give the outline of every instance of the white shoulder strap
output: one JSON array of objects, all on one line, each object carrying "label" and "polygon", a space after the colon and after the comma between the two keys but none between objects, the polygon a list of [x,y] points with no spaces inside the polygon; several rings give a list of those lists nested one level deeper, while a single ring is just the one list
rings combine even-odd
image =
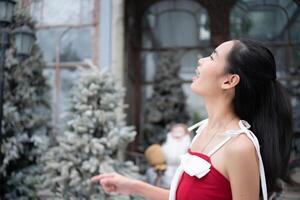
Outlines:
[{"label": "white shoulder strap", "polygon": [[268,200],[267,193],[266,179],[265,174],[264,167],[262,159],[260,152],[260,148],[259,143],[257,138],[251,130],[248,129],[251,127],[248,122],[244,120],[240,120],[239,125],[241,129],[235,132],[230,132],[226,134],[229,135],[237,135],[243,133],[245,133],[252,142],[254,145],[258,156],[259,162],[260,178],[262,190],[263,196],[263,200]]},{"label": "white shoulder strap", "polygon": [[221,142],[213,149],[208,153],[206,154],[210,157],[211,156],[219,149],[227,142],[231,139],[231,137],[227,137],[226,139]]},{"label": "white shoulder strap", "polygon": [[208,119],[204,119],[206,120],[203,120],[195,124],[188,128],[189,131],[191,131],[198,127],[199,127],[196,131],[197,134],[195,136],[192,140],[189,146],[190,147],[191,147],[195,140],[201,135],[202,131],[205,126],[206,122],[207,124]]},{"label": "white shoulder strap", "polygon": [[189,127],[188,126],[188,131],[191,131],[198,127],[202,127],[200,126],[202,125],[208,121],[208,119],[205,119],[201,121]]}]

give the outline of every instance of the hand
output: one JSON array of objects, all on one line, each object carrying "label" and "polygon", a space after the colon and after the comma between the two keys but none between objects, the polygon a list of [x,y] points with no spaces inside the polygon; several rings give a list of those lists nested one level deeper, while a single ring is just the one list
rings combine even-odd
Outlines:
[{"label": "hand", "polygon": [[117,173],[105,173],[92,177],[91,180],[93,182],[99,182],[103,188],[106,193],[118,192],[119,193],[128,195],[133,194],[133,185],[135,181],[135,180],[128,178]]}]

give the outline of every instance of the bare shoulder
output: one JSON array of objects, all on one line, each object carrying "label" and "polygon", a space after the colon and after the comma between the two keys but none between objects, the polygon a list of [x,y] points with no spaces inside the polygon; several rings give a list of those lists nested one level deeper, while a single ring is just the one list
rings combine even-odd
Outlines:
[{"label": "bare shoulder", "polygon": [[227,163],[230,165],[246,165],[250,163],[258,163],[258,159],[255,147],[251,140],[244,134],[240,134],[230,140],[225,150],[226,157],[227,157],[229,162]]},{"label": "bare shoulder", "polygon": [[244,134],[240,134],[230,140],[224,151],[226,155],[225,170],[229,178],[232,191],[233,199],[258,199],[259,193],[259,165],[258,158],[255,147],[251,140]]},{"label": "bare shoulder", "polygon": [[241,134],[233,138],[229,141],[229,143],[226,148],[226,153],[230,154],[232,156],[245,156],[253,154],[255,155],[256,153],[255,147],[252,141],[244,134]]}]

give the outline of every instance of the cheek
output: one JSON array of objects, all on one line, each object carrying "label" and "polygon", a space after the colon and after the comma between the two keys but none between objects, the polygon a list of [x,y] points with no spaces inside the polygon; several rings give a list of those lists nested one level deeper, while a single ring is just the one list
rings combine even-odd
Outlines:
[{"label": "cheek", "polygon": [[202,94],[211,93],[218,89],[218,71],[215,70],[215,68],[202,68],[204,69],[200,71],[200,75],[197,79],[192,82],[191,87],[192,91],[198,94]]}]

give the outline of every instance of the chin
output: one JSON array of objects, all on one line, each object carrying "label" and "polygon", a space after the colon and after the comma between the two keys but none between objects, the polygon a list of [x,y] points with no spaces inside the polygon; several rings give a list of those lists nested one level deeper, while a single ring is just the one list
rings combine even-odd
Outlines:
[{"label": "chin", "polygon": [[202,96],[202,93],[200,87],[199,89],[199,85],[198,88],[194,83],[194,81],[190,86],[193,93],[197,94],[198,95]]}]

